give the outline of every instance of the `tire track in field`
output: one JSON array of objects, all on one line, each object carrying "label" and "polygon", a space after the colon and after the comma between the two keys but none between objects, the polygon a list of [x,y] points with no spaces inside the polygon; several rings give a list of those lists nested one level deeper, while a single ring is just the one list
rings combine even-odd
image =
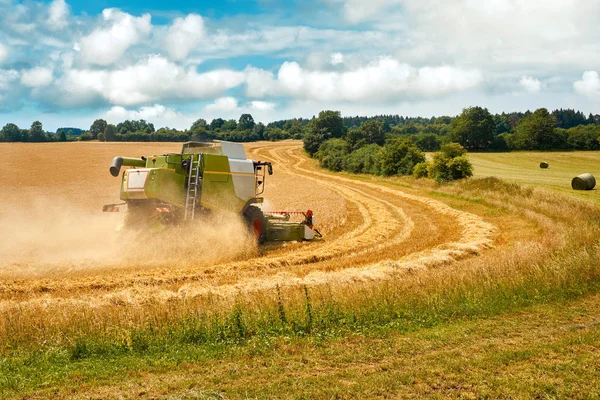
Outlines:
[{"label": "tire track in field", "polygon": [[[395,196],[388,197],[386,202],[381,194],[374,195],[372,190],[359,189],[355,184],[353,188],[358,191],[364,196],[376,202],[382,202],[395,209],[396,211],[405,215],[411,225],[411,232],[406,232],[401,236],[395,238],[387,237],[385,243],[375,243],[374,246],[364,251],[353,251],[355,255],[367,252],[372,252],[376,249],[380,251],[388,247],[395,247],[407,240],[409,233],[410,235],[411,248],[426,247],[432,247],[433,240],[424,240],[412,234],[415,229],[415,221],[418,226],[417,230],[427,232],[428,239],[431,239],[429,234],[433,234],[442,227],[438,226],[448,216],[433,209],[425,207],[420,203],[409,200]],[[295,168],[297,174],[299,173],[305,177],[311,173],[307,170],[298,168],[298,163],[307,160],[304,158],[298,158],[291,153],[299,148],[297,146],[289,146],[284,149],[287,157],[276,155],[280,162],[285,163],[286,158],[288,166],[290,160],[295,160],[293,165],[285,168],[289,170]],[[445,243],[452,240],[455,233],[450,230],[446,229],[443,233]],[[331,177],[331,174],[325,174],[318,178],[310,178],[322,184],[325,182],[332,182],[332,179],[324,179],[324,177]],[[382,224],[390,225],[399,222],[392,220],[385,220]],[[406,210],[413,216],[406,216],[404,210]],[[274,149],[268,149],[269,153],[273,153]],[[354,179],[349,182],[357,182]],[[452,216],[451,223],[454,221]]]},{"label": "tire track in field", "polygon": [[[274,161],[278,161],[277,169],[316,182],[340,193],[349,201],[359,204],[364,223],[360,227],[330,241],[316,242],[300,248],[292,249],[277,257],[265,257],[242,263],[216,266],[222,274],[226,270],[239,271],[237,282],[214,285],[206,281],[187,280],[177,291],[164,291],[152,294],[154,298],[173,299],[187,298],[212,294],[227,296],[242,292],[272,289],[279,285],[315,285],[369,280],[386,278],[398,266],[390,267],[383,258],[359,267],[367,261],[359,259],[362,254],[375,254],[375,258],[388,254],[385,250],[395,247],[413,237],[414,222],[404,211],[410,202],[403,201],[395,196],[386,199],[372,194],[372,190],[333,183],[325,173],[322,178],[313,176],[306,170],[288,166],[290,160],[294,160],[294,164],[298,164],[297,157],[290,152],[298,149],[298,146],[270,147],[253,149],[253,153]],[[430,210],[417,201],[419,207],[411,206],[412,214],[420,216],[419,226],[430,230],[434,223],[447,216],[437,210]],[[451,261],[436,254],[436,263],[445,263]],[[248,273],[244,279],[242,271],[261,272],[261,277]],[[130,293],[122,293],[129,303],[135,302]],[[104,299],[114,301],[114,294],[107,294]],[[425,245],[430,242],[425,239],[416,239]],[[459,259],[458,254],[454,254],[452,259]],[[413,262],[406,268],[415,268]]]},{"label": "tire track in field", "polygon": [[[349,252],[353,255],[371,252],[375,249],[398,244],[406,240],[410,236],[415,225],[412,218],[408,217],[402,208],[385,200],[372,195],[365,191],[352,188],[328,185],[332,190],[336,190],[345,196],[358,196],[363,199],[363,203],[368,207],[372,220],[368,227],[359,236],[350,232],[340,238],[326,239],[330,244],[320,248],[319,251],[324,252],[330,251],[328,259],[336,257],[348,256]],[[279,168],[293,175],[298,175],[286,165],[285,159],[275,150],[267,147],[268,158],[280,162]],[[310,179],[320,184],[324,183],[303,175],[304,179]],[[265,155],[258,150],[255,154]],[[347,242],[348,237],[351,241],[351,245]]]},{"label": "tire track in field", "polygon": [[[415,252],[400,258],[386,258],[361,266],[344,265],[342,269],[331,271],[315,270],[302,277],[293,275],[289,273],[281,274],[273,279],[258,278],[213,290],[207,287],[199,288],[194,284],[186,285],[179,290],[189,296],[202,295],[209,293],[227,292],[232,293],[247,290],[265,290],[272,289],[278,285],[317,285],[331,283],[344,283],[385,279],[401,270],[410,270],[434,267],[465,258],[492,246],[495,227],[474,214],[454,209],[439,201],[424,197],[410,194],[402,190],[368,182],[359,181],[341,176],[316,171],[306,167],[307,160],[305,156],[298,155],[301,150],[298,146],[283,146],[266,149],[271,158],[279,160],[283,165],[293,161],[292,165],[284,167],[288,171],[316,181],[320,183],[327,182],[337,187],[343,186],[351,188],[377,203],[393,207],[402,212],[401,208],[381,198],[385,194],[409,202],[420,204],[423,210],[428,210],[439,217],[451,218],[459,228],[460,235],[457,240],[449,241],[434,247]],[[383,244],[378,248],[392,247],[405,240],[413,229],[405,235],[399,235],[397,241],[392,240],[389,245]],[[374,196],[358,188],[367,188],[382,196]],[[282,151],[289,158],[287,163],[282,155]],[[256,149],[256,153],[261,154],[261,149]],[[346,254],[352,246],[346,247]],[[388,219],[384,224],[391,224]],[[342,265],[344,260],[338,260]],[[348,255],[341,255],[343,259]],[[371,243],[376,245],[377,241]]]},{"label": "tire track in field", "polygon": [[[71,303],[83,305],[142,304],[151,299],[172,300],[209,294],[228,295],[246,291],[270,289],[278,285],[314,285],[383,279],[401,270],[438,266],[477,253],[491,245],[494,228],[478,216],[453,209],[439,201],[416,195],[378,183],[365,182],[311,169],[299,145],[280,144],[251,148],[253,153],[278,162],[277,169],[314,182],[340,194],[360,214],[350,230],[337,237],[285,248],[245,261],[223,263],[207,268],[202,272],[183,270],[168,271],[157,276],[156,271],[131,275],[62,282],[54,282],[42,301]],[[17,290],[19,285],[4,286],[5,293]],[[447,225],[459,226],[459,232],[453,234]],[[40,302],[38,298],[30,298],[31,302]],[[28,296],[19,305],[24,306]]]},{"label": "tire track in field", "polygon": [[[258,272],[264,277],[301,265],[316,265],[321,262],[338,258],[349,253],[355,253],[359,250],[366,252],[373,248],[378,242],[385,241],[389,243],[391,238],[398,238],[393,243],[406,239],[409,235],[413,225],[412,221],[406,217],[402,210],[384,201],[378,201],[372,196],[366,196],[358,191],[341,186],[331,189],[339,193],[349,202],[355,205],[360,215],[361,223],[341,236],[319,242],[308,243],[282,252],[283,254],[273,256],[268,253],[264,256],[241,262],[224,263],[204,268],[202,273],[194,274],[189,271],[171,271],[170,276],[163,275],[159,278],[151,274],[147,277],[137,275],[134,280],[127,279],[104,283],[95,277],[93,282],[67,282],[44,285],[44,292],[71,292],[78,295],[94,286],[101,291],[116,290],[134,285],[146,285],[155,286],[180,282],[201,281],[203,286],[208,281],[214,285],[218,285],[220,281],[231,282],[247,275],[254,275]],[[206,277],[207,272],[218,274],[217,279]],[[283,171],[287,170],[283,163],[277,167]],[[235,277],[227,280],[226,276]]]},{"label": "tire track in field", "polygon": [[485,249],[491,246],[495,228],[492,224],[488,223],[482,218],[474,214],[452,208],[440,201],[432,199],[427,197],[410,194],[399,188],[393,188],[383,184],[377,184],[325,173],[307,168],[308,159],[304,156],[298,156],[302,149],[293,147],[287,150],[287,154],[295,160],[292,168],[304,174],[315,176],[321,179],[329,179],[348,184],[372,189],[377,192],[384,194],[389,194],[410,201],[415,201],[432,210],[438,214],[450,217],[455,219],[457,224],[462,230],[462,236],[460,240],[447,244],[459,251],[467,249],[471,249],[474,251]]}]

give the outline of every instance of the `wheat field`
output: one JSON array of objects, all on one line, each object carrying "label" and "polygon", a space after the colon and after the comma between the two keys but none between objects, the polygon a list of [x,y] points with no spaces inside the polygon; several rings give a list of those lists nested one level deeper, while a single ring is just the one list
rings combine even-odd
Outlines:
[{"label": "wheat field", "polygon": [[310,242],[277,244],[256,247],[235,215],[214,215],[195,226],[159,235],[139,236],[116,232],[120,214],[100,212],[103,204],[118,202],[119,181],[107,172],[113,156],[140,156],[179,151],[179,143],[108,143],[22,144],[2,145],[0,176],[3,198],[0,207],[0,350],[8,355],[11,349],[70,344],[81,335],[119,336],[125,330],[153,323],[156,327],[185,317],[192,309],[206,314],[227,312],[243,305],[259,313],[263,304],[272,304],[272,293],[283,293],[290,303],[301,303],[304,290],[317,300],[331,298],[350,307],[367,304],[371,294],[384,289],[408,300],[428,298],[449,289],[475,287],[484,292],[486,285],[521,285],[542,269],[541,265],[550,265],[544,279],[568,279],[570,263],[551,264],[558,254],[574,254],[593,245],[600,236],[598,221],[600,213],[592,203],[537,188],[519,186],[492,179],[474,180],[447,186],[406,178],[387,178],[330,173],[322,170],[303,153],[300,141],[246,144],[249,158],[272,161],[275,173],[266,180],[266,207],[281,210],[314,210],[323,239]]},{"label": "wheat field", "polygon": [[384,280],[422,270],[434,273],[441,267],[447,270],[459,264],[481,264],[488,253],[491,257],[528,258],[561,246],[567,232],[544,213],[556,213],[537,204],[512,205],[508,197],[506,206],[518,207],[524,219],[509,214],[490,217],[484,213],[452,207],[442,200],[422,195],[424,190],[323,172],[303,154],[299,142],[251,144],[247,146],[249,158],[273,161],[275,174],[268,178],[265,195],[268,208],[293,210],[313,209],[324,239],[316,242],[274,244],[258,249],[250,242],[240,221],[231,216],[217,216],[183,232],[139,238],[115,232],[120,215],[100,212],[102,204],[118,201],[118,179],[109,175],[107,166],[114,155],[133,156],[161,154],[178,150],[179,144],[115,144],[93,143],[51,144],[18,144],[6,146],[1,179],[5,193],[1,217],[0,314],[12,314],[16,308],[25,316],[56,315],[56,309],[69,322],[69,309],[111,309],[115,306],[136,308],[199,299],[211,296],[226,298],[244,292],[257,292],[281,287],[332,284],[338,285]]},{"label": "wheat field", "polygon": [[[494,225],[475,214],[450,208],[442,202],[376,183],[362,182],[317,171],[302,154],[298,143],[248,145],[251,158],[272,160],[276,173],[268,178],[266,196],[268,208],[297,210],[313,209],[318,219],[318,226],[325,238],[317,242],[273,245],[258,249],[250,243],[240,222],[230,216],[218,216],[195,227],[193,232],[182,232],[145,238],[140,242],[113,232],[120,216],[99,213],[102,204],[118,200],[118,181],[107,173],[107,167],[113,155],[147,155],[175,150],[175,145],[107,145],[98,143],[57,145],[10,145],[5,159],[20,160],[4,167],[3,185],[8,195],[3,204],[2,225],[2,263],[0,273],[3,283],[0,310],[6,312],[18,303],[19,310],[75,306],[103,307],[116,304],[139,305],[151,301],[170,301],[194,298],[210,294],[225,296],[243,291],[256,291],[290,285],[315,285],[384,279],[400,271],[435,267],[491,248],[498,231]],[[40,162],[45,166],[39,169],[22,168]]]}]

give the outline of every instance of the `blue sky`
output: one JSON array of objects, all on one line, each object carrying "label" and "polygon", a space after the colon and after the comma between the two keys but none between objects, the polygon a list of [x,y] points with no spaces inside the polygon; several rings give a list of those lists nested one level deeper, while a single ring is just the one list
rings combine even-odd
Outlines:
[{"label": "blue sky", "polygon": [[40,1],[0,0],[0,127],[11,121],[25,128],[38,118],[49,131],[61,126],[89,127],[96,117],[116,123],[126,119],[145,119],[159,126],[186,128],[197,118],[237,118],[248,111],[260,122],[296,117],[310,117],[325,109],[339,110],[345,115],[401,114],[414,116],[456,115],[466,106],[481,105],[493,112],[516,111],[539,108],[576,108],[586,112],[600,113],[600,23],[600,0],[457,0],[442,2],[435,0],[347,0],[279,1],[272,0],[180,1],[64,0]]}]

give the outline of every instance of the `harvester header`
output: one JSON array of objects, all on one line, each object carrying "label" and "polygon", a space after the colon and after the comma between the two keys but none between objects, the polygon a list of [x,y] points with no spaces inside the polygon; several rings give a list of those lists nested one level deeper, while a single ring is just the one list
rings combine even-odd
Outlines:
[{"label": "harvester header", "polygon": [[162,227],[201,220],[202,214],[213,211],[229,211],[240,215],[258,242],[290,240],[310,240],[321,235],[314,227],[314,216],[312,212],[283,211],[271,212],[263,209],[263,196],[266,176],[273,174],[272,163],[265,161],[248,160],[242,144],[223,141],[207,142],[188,142],[183,144],[181,152],[135,158],[117,156],[112,160],[109,170],[112,176],[118,177],[123,167],[132,167],[122,171],[120,197],[125,203],[104,205],[103,211],[119,211],[119,206],[126,205],[125,227],[142,227],[150,223]]}]

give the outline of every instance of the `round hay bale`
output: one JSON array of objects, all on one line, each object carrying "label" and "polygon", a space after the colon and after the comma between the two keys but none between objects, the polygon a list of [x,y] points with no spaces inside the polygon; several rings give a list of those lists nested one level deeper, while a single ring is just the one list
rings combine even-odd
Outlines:
[{"label": "round hay bale", "polygon": [[549,168],[549,163],[544,161],[545,162],[541,162],[540,164],[540,168],[545,169]]},{"label": "round hay bale", "polygon": [[589,173],[585,173],[578,176],[572,179],[571,185],[574,190],[591,190],[595,187],[596,183],[594,176]]}]

